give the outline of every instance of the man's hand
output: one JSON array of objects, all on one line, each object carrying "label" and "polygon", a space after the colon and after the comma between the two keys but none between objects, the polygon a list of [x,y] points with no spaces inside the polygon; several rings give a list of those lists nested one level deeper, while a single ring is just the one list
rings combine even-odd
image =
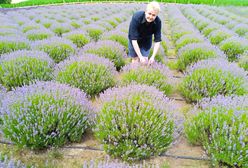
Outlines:
[{"label": "man's hand", "polygon": [[155,61],[154,57],[151,57],[148,62],[148,65],[150,65],[154,63]]},{"label": "man's hand", "polygon": [[143,56],[139,58],[141,59],[140,60],[141,64],[147,64],[148,62],[148,58]]}]

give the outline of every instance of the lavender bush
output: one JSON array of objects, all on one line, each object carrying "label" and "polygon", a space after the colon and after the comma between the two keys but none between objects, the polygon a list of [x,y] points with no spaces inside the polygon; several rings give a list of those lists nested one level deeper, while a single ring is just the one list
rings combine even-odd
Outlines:
[{"label": "lavender bush", "polygon": [[224,40],[233,36],[234,36],[234,32],[233,34],[231,31],[224,29],[218,29],[213,31],[209,34],[209,38],[210,42],[214,45],[218,45],[219,44]]},{"label": "lavender bush", "polygon": [[220,49],[228,56],[228,60],[230,61],[234,61],[238,59],[240,55],[241,54],[242,54],[246,51],[248,50],[248,40],[243,38],[237,37],[231,37],[233,38],[229,38],[223,41],[220,45]]},{"label": "lavender bush", "polygon": [[203,35],[207,37],[209,34],[216,30],[220,28],[221,27],[215,24],[209,24],[209,25],[205,27],[202,31]]},{"label": "lavender bush", "polygon": [[[7,90],[8,89],[4,88],[0,83],[0,99],[2,99],[5,94],[6,94]],[[2,117],[0,113],[0,127],[1,125],[3,121],[2,122]],[[1,100],[0,102],[0,107],[1,105]]]},{"label": "lavender bush", "polygon": [[246,24],[241,24],[243,23],[237,25],[232,29],[240,36],[244,36],[248,31],[248,25]]},{"label": "lavender bush", "polygon": [[115,65],[118,71],[121,67],[125,65],[125,61],[124,58],[128,56],[127,55],[125,51],[125,48],[118,43],[113,41],[107,40],[103,40],[105,41],[100,41],[96,43],[90,43],[84,46],[83,51],[84,52],[98,55],[98,56],[107,58],[111,60]]},{"label": "lavender bush", "polygon": [[165,54],[167,54],[168,50],[168,46],[169,40],[167,38],[163,37],[162,36],[161,46],[163,47],[164,53]]},{"label": "lavender bush", "polygon": [[120,31],[113,31],[115,32],[110,32],[103,37],[103,39],[115,41],[119,43],[125,47],[127,54],[128,52],[128,43],[127,34]]},{"label": "lavender bush", "polygon": [[82,27],[82,24],[78,22],[74,21],[73,21],[69,24],[72,24],[70,25],[76,29],[80,29],[78,28]]},{"label": "lavender bush", "polygon": [[221,96],[217,96],[210,101],[209,99],[204,99],[200,104],[203,110],[198,110],[196,115],[194,115],[185,122],[185,133],[189,141],[193,144],[203,145],[215,166],[224,167],[248,167],[248,153],[247,155],[248,149],[247,138],[248,134],[247,129],[248,131],[248,97],[246,96],[241,97],[235,96],[225,97]]},{"label": "lavender bush", "polygon": [[[165,64],[166,62],[165,52],[163,47],[160,47],[156,55],[155,60],[155,61],[160,63]],[[154,47],[154,45],[153,45],[150,50],[150,52],[148,58],[149,60],[152,55]]]},{"label": "lavender bush", "polygon": [[72,31],[70,32],[65,34],[62,36],[70,40],[79,48],[81,48],[88,43],[89,43],[90,40],[89,39],[85,34],[87,34],[82,31]]},{"label": "lavender bush", "polygon": [[0,167],[3,168],[26,168],[26,167],[25,165],[21,163],[22,162],[18,160],[17,162],[12,159],[8,158],[7,156],[0,153]]},{"label": "lavender bush", "polygon": [[9,27],[5,28],[1,28],[0,26],[0,36],[13,36],[19,33],[20,33],[17,29],[13,28],[7,28]]},{"label": "lavender bush", "polygon": [[186,76],[180,86],[180,90],[183,95],[187,101],[193,102],[198,101],[205,97],[213,97],[220,94],[223,95],[233,95],[231,94],[242,95],[247,94],[248,90],[248,82],[247,73],[243,69],[239,67],[234,63],[230,63],[226,60],[222,59],[210,59],[206,60],[200,61],[194,65],[188,68]]},{"label": "lavender bush", "polygon": [[144,84],[155,87],[161,91],[166,95],[168,95],[172,90],[172,84],[171,77],[172,79],[172,74],[168,68],[164,65],[157,63],[155,63],[150,66],[146,66],[136,63],[138,64],[131,64],[127,65],[122,69],[120,77],[121,81],[120,80],[120,85],[127,85],[132,83],[143,84]]},{"label": "lavender bush", "polygon": [[66,39],[55,37],[52,38],[43,40],[34,42],[33,44],[33,48],[42,51],[46,52],[55,62],[56,63],[60,63],[58,62],[62,61],[71,55],[75,53],[76,46],[70,41]]},{"label": "lavender bush", "polygon": [[178,50],[188,44],[193,43],[197,43],[202,42],[204,41],[202,37],[198,35],[191,34],[188,34],[184,35],[180,38],[177,40],[175,46],[176,44],[176,50]]},{"label": "lavender bush", "polygon": [[246,53],[243,53],[238,61],[240,67],[241,67],[247,71],[248,71],[248,51],[244,52]]},{"label": "lavender bush", "polygon": [[34,29],[36,30],[31,30],[26,33],[26,36],[28,40],[32,41],[41,40],[49,38],[53,36],[53,33],[50,31],[46,29]]},{"label": "lavender bush", "polygon": [[209,58],[221,57],[225,57],[223,53],[222,53],[215,47],[207,43],[191,43],[193,44],[189,44],[181,48],[178,53],[178,63],[177,61],[178,69],[181,70],[185,70],[187,66],[200,60],[206,59]]},{"label": "lavender bush", "polygon": [[64,23],[57,24],[59,23],[51,25],[50,29],[58,36],[60,37],[65,33],[67,33],[71,31],[72,27],[71,25]]},{"label": "lavender bush", "polygon": [[87,34],[88,32],[88,35],[91,39],[92,40],[96,42],[98,41],[103,33],[103,29],[96,25],[97,26],[93,25],[88,28],[86,28]]},{"label": "lavender bush", "polygon": [[232,29],[237,25],[239,24],[237,21],[233,20],[224,25],[229,29]]},{"label": "lavender bush", "polygon": [[29,42],[25,39],[21,37],[13,36],[0,36],[0,55],[5,54],[3,53],[8,53],[16,50],[27,49],[31,48],[30,47]]},{"label": "lavender bush", "polygon": [[52,59],[45,53],[40,51],[34,51],[20,50],[8,54],[2,55],[0,58],[0,83],[9,90],[10,90],[15,87],[20,86],[26,85],[35,80],[51,80],[52,78],[52,74],[54,63]]},{"label": "lavender bush", "polygon": [[89,55],[85,54],[79,57],[71,57],[71,58],[60,63],[55,67],[55,76],[56,80],[62,83],[66,83],[71,85],[72,86],[82,89],[83,91],[87,93],[87,95],[94,96],[98,94],[104,90],[115,85],[115,81],[114,77],[117,73],[113,64],[113,63],[108,60],[109,59],[99,57],[94,55]]},{"label": "lavender bush", "polygon": [[23,33],[26,33],[31,30],[35,30],[41,28],[39,26],[29,25],[28,26],[24,26],[22,30]]},{"label": "lavender bush", "polygon": [[105,91],[105,93],[100,95],[101,106],[95,129],[95,134],[96,136],[104,146],[104,150],[109,154],[115,157],[119,157],[123,160],[131,162],[137,160],[147,158],[153,155],[157,155],[165,151],[171,143],[173,139],[174,123],[169,106],[170,100],[163,95],[164,94],[153,87],[143,85],[131,85],[121,88],[115,88]]},{"label": "lavender bush", "polygon": [[1,105],[0,112],[3,116],[3,122],[2,129],[4,136],[20,147],[27,147],[33,149],[42,149],[53,146],[58,147],[63,145],[68,142],[80,141],[85,130],[88,126],[88,113],[90,109],[90,106],[85,94],[78,89],[70,87],[67,85],[50,82],[36,82],[38,83],[18,88],[13,91],[8,92],[1,101]]}]

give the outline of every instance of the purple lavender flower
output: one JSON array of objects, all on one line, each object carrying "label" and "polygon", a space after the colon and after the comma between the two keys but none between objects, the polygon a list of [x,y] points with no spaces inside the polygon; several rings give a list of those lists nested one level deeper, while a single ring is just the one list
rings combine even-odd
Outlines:
[{"label": "purple lavender flower", "polygon": [[52,37],[52,38],[39,41],[35,41],[32,45],[32,48],[40,50],[45,52],[57,63],[65,59],[71,55],[73,55],[75,52],[77,47],[69,40],[57,37]]},{"label": "purple lavender flower", "polygon": [[229,60],[232,61],[234,61],[238,59],[240,55],[244,53],[246,51],[248,51],[248,41],[247,39],[235,36],[230,38],[229,38],[225,40],[220,43],[220,49],[227,55]]},{"label": "purple lavender flower", "polygon": [[0,162],[0,167],[5,168],[26,168],[26,167],[23,163],[22,164],[20,160],[16,161],[12,159],[7,157],[7,155],[4,156],[4,155],[0,153],[0,159],[1,157]]},{"label": "purple lavender flower", "polygon": [[118,71],[123,65],[124,67],[125,63],[124,58],[128,57],[123,46],[116,42],[108,40],[103,40],[105,41],[100,41],[96,43],[89,43],[86,45],[84,47],[79,53],[83,52],[88,53],[96,54],[100,56],[100,57],[104,57],[109,59],[114,62],[114,63]]},{"label": "purple lavender flower", "polygon": [[49,30],[44,28],[42,28],[38,29],[30,30],[26,33],[25,34],[28,40],[29,39],[31,41],[41,40],[49,38],[55,35],[52,31]]},{"label": "purple lavender flower", "polygon": [[[123,160],[132,161],[148,157],[153,154],[156,155],[164,151],[168,145],[172,142],[172,136],[174,136],[172,129],[177,131],[181,127],[174,124],[175,117],[172,102],[159,91],[156,88],[144,85],[131,85],[121,88],[112,88],[105,91],[100,97],[98,101],[100,102],[99,111],[99,116],[97,117],[96,136],[101,140],[104,145],[104,149],[112,154],[120,156]],[[149,136],[150,142],[143,141],[143,138],[148,138]],[[157,136],[161,137],[162,142],[159,139]],[[142,153],[138,152],[136,151],[142,151]]]},{"label": "purple lavender flower", "polygon": [[27,49],[31,48],[30,47],[29,41],[21,36],[0,36],[0,45],[2,46],[0,50],[0,55],[5,54],[3,53],[8,53],[16,50]]},{"label": "purple lavender flower", "polygon": [[52,77],[52,72],[54,64],[53,60],[45,53],[40,51],[35,51],[19,50],[21,51],[16,51],[8,54],[2,55],[0,58],[0,82],[9,90],[10,90],[14,87],[21,86],[35,80],[50,80]]},{"label": "purple lavender flower", "polygon": [[187,100],[192,101],[198,101],[205,97],[213,97],[219,94],[226,95],[233,95],[231,94],[243,95],[247,93],[248,80],[247,73],[235,63],[230,63],[226,60],[222,59],[210,59],[204,60],[198,62],[192,66],[188,67],[185,79],[183,81],[180,89],[183,94]]},{"label": "purple lavender flower", "polygon": [[61,146],[67,142],[72,141],[77,141],[81,140],[83,132],[88,126],[88,118],[90,117],[89,113],[92,109],[90,104],[86,97],[86,94],[77,89],[64,84],[61,84],[53,82],[40,82],[38,81],[34,84],[21,87],[7,93],[1,101],[0,113],[4,115],[4,118],[2,128],[4,136],[20,146],[25,146],[34,149],[39,149],[46,148],[50,146]]},{"label": "purple lavender flower", "polygon": [[[224,163],[232,167],[236,165],[242,166],[246,166],[247,152],[243,149],[247,147],[247,143],[245,143],[245,135],[247,138],[247,132],[248,128],[247,119],[248,98],[247,95],[243,96],[238,96],[232,95],[228,97],[219,95],[211,99],[204,99],[199,103],[200,109],[194,111],[195,115],[186,122],[185,128],[185,132],[187,137],[192,143],[197,144],[201,144],[210,156],[212,160],[215,164]],[[196,114],[195,111],[199,111]]]}]

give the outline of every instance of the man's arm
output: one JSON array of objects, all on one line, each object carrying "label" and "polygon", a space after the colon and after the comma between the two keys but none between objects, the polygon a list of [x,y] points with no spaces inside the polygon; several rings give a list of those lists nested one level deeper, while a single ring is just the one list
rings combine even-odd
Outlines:
[{"label": "man's arm", "polygon": [[139,45],[138,46],[137,40],[132,40],[132,44],[136,53],[139,58],[141,63],[147,62],[146,61],[146,59],[142,56]]},{"label": "man's arm", "polygon": [[158,21],[156,26],[156,30],[154,34],[154,43],[155,41],[154,46],[153,53],[151,57],[152,58],[150,58],[148,63],[150,64],[154,63],[155,57],[159,49],[161,40],[161,29],[162,27],[161,20],[158,18],[157,17]]},{"label": "man's arm", "polygon": [[155,42],[154,45],[153,53],[149,60],[149,64],[150,64],[154,63],[155,57],[158,51],[160,46],[160,42]]}]

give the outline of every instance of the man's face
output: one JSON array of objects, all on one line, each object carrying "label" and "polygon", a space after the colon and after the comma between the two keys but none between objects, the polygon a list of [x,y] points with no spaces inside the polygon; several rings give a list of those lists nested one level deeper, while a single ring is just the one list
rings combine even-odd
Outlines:
[{"label": "man's face", "polygon": [[147,22],[149,22],[149,23],[154,21],[156,18],[158,14],[159,13],[153,10],[146,10],[145,13],[145,17]]}]

